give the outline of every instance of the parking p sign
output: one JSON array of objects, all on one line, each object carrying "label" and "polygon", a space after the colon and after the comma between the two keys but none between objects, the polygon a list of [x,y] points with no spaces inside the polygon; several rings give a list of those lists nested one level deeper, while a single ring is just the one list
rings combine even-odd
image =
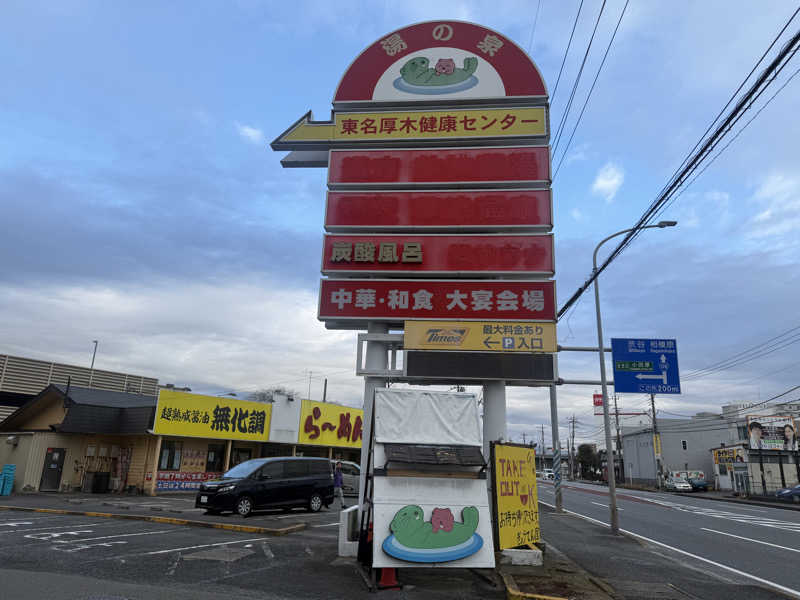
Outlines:
[{"label": "parking p sign", "polygon": [[677,347],[675,339],[632,339],[612,338],[612,354],[615,392],[622,393],[674,394],[680,394],[680,384],[677,355]]}]

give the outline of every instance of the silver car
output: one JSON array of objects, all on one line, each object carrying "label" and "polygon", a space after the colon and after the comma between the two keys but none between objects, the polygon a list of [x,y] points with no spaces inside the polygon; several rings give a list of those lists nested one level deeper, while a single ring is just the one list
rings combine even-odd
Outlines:
[{"label": "silver car", "polygon": [[665,489],[669,491],[684,492],[690,492],[694,490],[691,485],[686,479],[678,478],[667,478],[665,481]]}]

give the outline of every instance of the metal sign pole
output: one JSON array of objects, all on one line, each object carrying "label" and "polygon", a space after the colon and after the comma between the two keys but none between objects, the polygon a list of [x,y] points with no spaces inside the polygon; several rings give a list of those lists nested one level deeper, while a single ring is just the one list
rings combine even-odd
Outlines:
[{"label": "metal sign pole", "polygon": [[560,445],[558,423],[557,398],[556,385],[550,385],[550,401],[553,449],[553,464],[556,512],[563,512],[563,506],[561,486],[561,464]]}]

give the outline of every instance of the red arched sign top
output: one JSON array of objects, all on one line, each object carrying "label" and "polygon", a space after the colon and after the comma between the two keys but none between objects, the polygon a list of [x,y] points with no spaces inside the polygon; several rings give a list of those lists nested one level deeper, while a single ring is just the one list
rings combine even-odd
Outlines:
[{"label": "red arched sign top", "polygon": [[492,30],[470,23],[455,21],[432,21],[409,26],[386,35],[364,50],[349,67],[341,80],[334,97],[334,102],[395,101],[438,101],[451,99],[547,96],[544,82],[536,66],[524,51],[508,38]]}]

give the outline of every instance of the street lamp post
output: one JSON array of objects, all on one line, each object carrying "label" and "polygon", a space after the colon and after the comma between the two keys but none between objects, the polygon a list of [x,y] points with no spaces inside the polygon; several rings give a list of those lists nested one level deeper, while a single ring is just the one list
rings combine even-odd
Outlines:
[{"label": "street lamp post", "polygon": [[[597,254],[601,246],[612,238],[628,233],[634,229],[626,229],[608,236],[599,243],[594,250],[593,259],[594,288],[596,311],[599,356],[603,402],[603,409],[604,427],[607,463],[607,475],[609,491],[610,525],[613,534],[619,534],[618,514],[616,496],[615,462],[612,445],[608,399],[605,358],[601,315],[600,308],[597,266]],[[657,224],[643,227],[640,229],[672,227],[676,225],[677,221],[662,221]]]}]

